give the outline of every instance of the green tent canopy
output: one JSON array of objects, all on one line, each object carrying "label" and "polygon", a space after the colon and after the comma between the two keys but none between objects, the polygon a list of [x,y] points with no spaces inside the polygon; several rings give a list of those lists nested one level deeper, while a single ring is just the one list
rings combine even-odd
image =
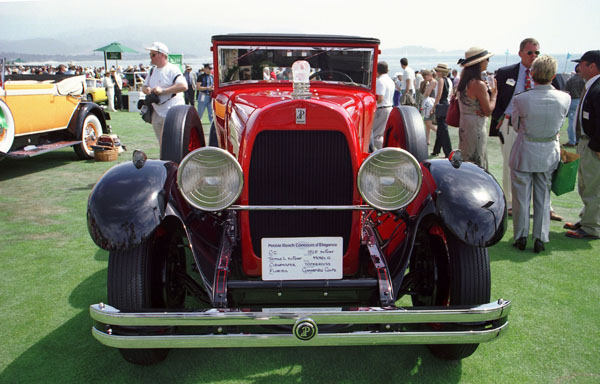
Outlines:
[{"label": "green tent canopy", "polygon": [[113,42],[108,45],[96,49],[93,51],[99,51],[104,52],[105,69],[107,69],[107,59],[121,60],[121,53],[125,52],[138,53],[134,50],[117,42]]}]

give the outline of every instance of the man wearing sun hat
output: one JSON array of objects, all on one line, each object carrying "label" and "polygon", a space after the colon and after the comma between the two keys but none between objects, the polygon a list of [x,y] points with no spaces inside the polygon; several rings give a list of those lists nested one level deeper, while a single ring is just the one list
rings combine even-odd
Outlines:
[{"label": "man wearing sun hat", "polygon": [[144,82],[142,92],[147,95],[154,94],[158,97],[159,103],[152,103],[154,110],[152,116],[152,123],[155,133],[160,145],[162,141],[163,127],[166,116],[170,108],[176,105],[184,105],[184,99],[182,93],[187,90],[187,83],[179,68],[168,61],[168,48],[164,43],[158,42],[154,42],[151,47],[145,48],[150,51],[151,62],[154,66],[150,71]]},{"label": "man wearing sun hat", "polygon": [[185,100],[185,104],[195,107],[195,101],[196,85],[197,79],[196,74],[192,70],[192,66],[188,64],[185,71],[184,76],[186,80],[188,88],[184,93]]},{"label": "man wearing sun hat", "polygon": [[[512,126],[511,119],[513,108],[512,102],[513,96],[526,90],[533,88],[533,80],[529,71],[532,63],[540,55],[540,44],[535,38],[527,38],[521,41],[518,54],[522,60],[518,63],[497,69],[496,78],[498,90],[498,96],[496,105],[492,115],[489,136],[500,136],[501,147],[503,159],[503,169],[502,186],[505,194],[509,215],[512,215],[512,200],[510,168],[508,164],[511,150],[517,135]],[[551,220],[561,221],[563,217],[557,216],[551,208]],[[556,79],[555,78],[551,84],[558,89]]]},{"label": "man wearing sun hat", "polygon": [[570,230],[565,235],[569,237],[579,239],[600,239],[600,50],[587,51],[581,58],[573,61],[579,63],[579,73],[585,81],[585,90],[582,96],[576,116],[577,125],[583,132],[577,147],[577,153],[581,156],[578,172],[578,190],[584,206],[580,214],[581,220],[575,223],[565,223],[565,228]]}]

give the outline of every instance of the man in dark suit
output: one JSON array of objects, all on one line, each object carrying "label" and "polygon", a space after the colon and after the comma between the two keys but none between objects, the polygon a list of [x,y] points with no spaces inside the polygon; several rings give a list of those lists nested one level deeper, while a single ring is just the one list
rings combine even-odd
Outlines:
[{"label": "man in dark suit", "polygon": [[[533,38],[526,38],[520,43],[519,54],[521,62],[498,69],[496,76],[498,91],[497,99],[495,108],[492,113],[489,136],[497,136],[500,138],[503,161],[503,171],[502,184],[506,199],[509,214],[512,215],[512,201],[510,168],[508,163],[512,147],[517,135],[512,126],[511,119],[513,109],[512,100],[514,95],[530,89],[534,86],[532,77],[529,71],[531,65],[540,53],[540,46],[538,41]],[[562,217],[558,216],[551,209],[551,219],[561,221]],[[554,79],[552,85],[558,88]]]},{"label": "man in dark suit", "polygon": [[571,230],[565,234],[569,237],[579,239],[591,238],[596,239],[600,238],[600,50],[587,51],[580,59],[572,61],[579,63],[580,76],[586,81],[584,94],[581,99],[577,115],[577,124],[583,131],[576,151],[581,157],[578,172],[578,190],[584,206],[580,214],[581,220],[576,223],[566,223],[564,227]]}]

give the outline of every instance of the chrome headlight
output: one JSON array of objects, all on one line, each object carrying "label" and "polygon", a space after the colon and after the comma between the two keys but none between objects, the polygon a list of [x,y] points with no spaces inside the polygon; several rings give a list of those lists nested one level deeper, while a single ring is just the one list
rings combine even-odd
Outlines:
[{"label": "chrome headlight", "polygon": [[177,180],[180,191],[187,202],[196,208],[207,211],[217,211],[225,209],[234,203],[240,195],[243,185],[243,175],[241,167],[235,158],[229,153],[219,148],[213,147],[204,147],[191,152],[182,160],[177,173]]},{"label": "chrome headlight", "polygon": [[386,211],[396,210],[407,206],[419,193],[422,181],[422,172],[418,161],[407,151],[397,148],[388,147],[379,150],[371,154],[363,163],[358,172],[357,182],[359,191],[364,200],[370,205],[375,208]]}]

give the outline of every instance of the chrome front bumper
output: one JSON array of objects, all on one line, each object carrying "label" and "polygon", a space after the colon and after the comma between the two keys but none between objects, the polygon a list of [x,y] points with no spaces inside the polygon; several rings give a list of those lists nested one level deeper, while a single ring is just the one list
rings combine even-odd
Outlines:
[{"label": "chrome front bumper", "polygon": [[[500,299],[496,302],[473,307],[389,308],[356,308],[352,310],[341,310],[337,308],[318,308],[270,309],[259,312],[246,312],[230,309],[210,309],[199,312],[174,312],[122,313],[117,309],[101,303],[90,306],[90,315],[97,322],[92,329],[93,336],[107,346],[119,348],[179,348],[329,346],[411,344],[466,344],[492,341],[507,329],[511,302]],[[266,326],[292,326],[292,331],[288,333],[268,333],[262,328],[262,332],[230,332],[227,327],[262,327]],[[169,327],[178,326],[177,334],[131,334],[132,327]],[[319,332],[319,327],[333,324],[363,325],[365,330],[351,331]],[[407,325],[430,325],[407,331],[400,328]],[[210,333],[193,333],[199,326],[208,329]],[[118,329],[129,329],[126,336]],[[453,326],[444,327],[442,323],[452,323]],[[194,327],[188,334],[185,327]],[[461,328],[456,331],[456,324]]]}]

